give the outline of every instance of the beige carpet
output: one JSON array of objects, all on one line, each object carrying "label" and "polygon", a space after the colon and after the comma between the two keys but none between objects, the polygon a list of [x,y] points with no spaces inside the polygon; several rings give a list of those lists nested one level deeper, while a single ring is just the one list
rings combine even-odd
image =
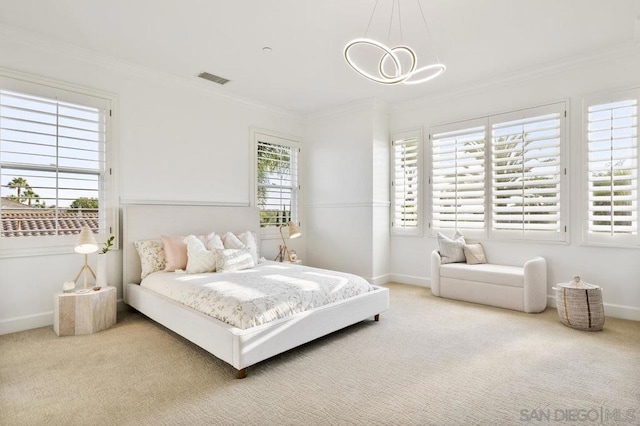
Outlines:
[{"label": "beige carpet", "polygon": [[136,313],[124,313],[113,328],[93,335],[57,338],[51,327],[0,336],[0,425],[113,424],[193,425],[206,424],[423,424],[446,425],[475,424],[538,424],[579,423],[630,424],[640,424],[640,323],[608,318],[603,332],[580,332],[561,325],[554,309],[533,315],[432,297],[428,289],[391,284],[391,308],[378,323],[366,321],[251,367],[245,380],[234,379],[234,369],[184,339]]}]

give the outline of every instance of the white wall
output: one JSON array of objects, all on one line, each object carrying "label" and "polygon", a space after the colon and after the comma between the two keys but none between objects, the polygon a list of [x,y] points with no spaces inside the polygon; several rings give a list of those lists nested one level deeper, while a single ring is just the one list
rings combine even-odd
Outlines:
[{"label": "white wall", "polygon": [[[391,130],[395,131],[422,126],[426,129],[433,125],[482,116],[569,99],[569,146],[568,159],[570,193],[569,204],[570,243],[564,244],[482,241],[491,262],[517,265],[536,255],[544,256],[548,263],[548,295],[555,295],[551,288],[556,282],[568,282],[574,274],[579,274],[585,281],[602,286],[607,315],[640,320],[640,250],[586,246],[581,244],[581,173],[582,115],[581,104],[583,96],[600,91],[640,86],[640,54],[636,48],[567,64],[564,68],[551,68],[537,76],[512,77],[502,83],[498,82],[483,89],[471,90],[394,106],[391,115]],[[391,277],[398,281],[429,286],[429,253],[438,247],[436,239],[426,229],[424,238],[392,236],[391,241]],[[429,163],[429,149],[425,149],[425,165]],[[430,218],[424,204],[425,221]],[[426,192],[424,198],[428,198],[431,192]]]},{"label": "white wall", "polygon": [[[96,56],[92,53],[22,34],[18,35],[0,29],[0,67],[72,84],[114,93],[119,97],[119,105],[113,109],[118,123],[113,135],[119,143],[119,159],[114,166],[120,185],[120,197],[125,202],[139,202],[165,200],[207,203],[250,203],[250,191],[249,128],[253,126],[288,134],[301,136],[303,132],[302,121],[295,115],[242,101],[235,101],[213,93],[205,81],[193,83],[128,64]],[[0,258],[0,334],[52,324],[53,295],[61,290],[63,281],[73,279],[83,263],[80,255],[60,255]],[[117,287],[121,299],[121,251],[109,253],[109,282]],[[266,257],[274,257],[277,251],[278,240],[266,240],[261,247]],[[304,237],[295,241],[294,247],[304,256]],[[89,260],[95,265],[95,257]]]},{"label": "white wall", "polygon": [[389,197],[388,186],[389,167],[388,124],[386,106],[372,100],[351,105],[312,117],[307,121],[304,138],[307,152],[307,205],[306,209],[309,237],[307,247],[308,262],[314,266],[339,270],[360,275],[374,282],[386,282],[388,275],[388,263],[389,255],[388,232]]},{"label": "white wall", "polygon": [[381,284],[389,281],[390,261],[390,234],[389,230],[390,218],[390,161],[389,122],[388,107],[378,107],[373,110],[373,117],[372,168],[371,172],[373,205],[372,212],[372,282]]}]

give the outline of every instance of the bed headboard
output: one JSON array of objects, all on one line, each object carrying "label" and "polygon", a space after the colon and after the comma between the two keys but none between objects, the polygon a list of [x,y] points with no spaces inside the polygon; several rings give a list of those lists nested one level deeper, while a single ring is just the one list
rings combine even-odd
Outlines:
[{"label": "bed headboard", "polygon": [[133,243],[138,240],[159,239],[161,235],[196,235],[214,232],[222,234],[228,231],[236,233],[251,231],[259,235],[259,209],[254,207],[170,205],[125,205],[123,209],[123,236],[122,240],[123,254],[123,287],[130,283],[139,283],[141,272],[140,260]]}]

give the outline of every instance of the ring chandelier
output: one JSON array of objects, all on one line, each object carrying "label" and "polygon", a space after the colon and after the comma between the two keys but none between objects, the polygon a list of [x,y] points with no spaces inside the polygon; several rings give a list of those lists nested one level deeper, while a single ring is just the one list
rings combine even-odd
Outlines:
[{"label": "ring chandelier", "polygon": [[[344,57],[348,64],[357,72],[364,77],[377,83],[389,85],[402,84],[410,85],[423,83],[439,76],[446,70],[446,66],[439,61],[432,46],[433,52],[438,62],[434,64],[418,67],[418,60],[415,51],[410,47],[402,44],[392,47],[371,38],[367,37],[379,0],[377,0],[370,19],[364,37],[353,39],[344,47]],[[354,48],[365,46],[378,51],[381,55],[376,69],[370,69],[358,64],[354,54]],[[402,25],[399,0],[393,0],[389,31],[390,35],[396,1],[398,5],[398,20],[400,32],[400,36],[402,40]],[[419,0],[416,0],[429,38],[430,35],[424,14]]]}]

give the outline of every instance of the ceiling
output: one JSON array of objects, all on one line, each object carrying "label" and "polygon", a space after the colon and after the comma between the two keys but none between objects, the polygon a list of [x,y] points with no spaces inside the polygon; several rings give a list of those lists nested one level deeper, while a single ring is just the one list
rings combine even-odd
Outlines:
[{"label": "ceiling", "polygon": [[[401,0],[403,41],[417,50],[419,65],[436,61],[431,46],[448,70],[432,82],[411,86],[385,86],[370,82],[354,72],[343,59],[343,48],[350,39],[363,36],[377,0],[111,0],[107,1],[85,0],[1,0],[0,5],[0,24],[20,29],[174,75],[195,79],[200,72],[207,71],[232,81],[216,88],[225,93],[305,115],[374,96],[391,104],[476,84],[498,76],[533,70],[563,59],[619,47],[633,42],[636,36],[636,18],[640,13],[640,0],[420,0],[432,36],[429,40],[415,0]],[[368,34],[383,41],[387,40],[392,0],[380,0]],[[399,41],[397,21],[392,26],[391,43]],[[265,45],[271,47],[269,55],[262,52]]]}]

